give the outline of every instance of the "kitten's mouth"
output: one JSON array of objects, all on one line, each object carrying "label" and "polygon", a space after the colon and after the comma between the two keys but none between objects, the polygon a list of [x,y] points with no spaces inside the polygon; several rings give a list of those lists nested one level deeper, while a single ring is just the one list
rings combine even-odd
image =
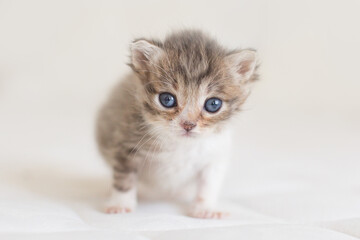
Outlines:
[{"label": "kitten's mouth", "polygon": [[190,131],[185,131],[180,135],[184,137],[190,138],[195,136],[195,133]]}]

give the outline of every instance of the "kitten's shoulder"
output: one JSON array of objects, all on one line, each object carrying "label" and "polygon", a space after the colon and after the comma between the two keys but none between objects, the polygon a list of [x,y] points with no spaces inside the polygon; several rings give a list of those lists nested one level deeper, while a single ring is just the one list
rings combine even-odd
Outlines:
[{"label": "kitten's shoulder", "polygon": [[[111,91],[110,95],[100,109],[98,113],[97,122],[97,133],[98,139],[106,139],[106,142],[115,142],[119,140],[125,136],[127,131],[131,131],[132,129],[136,129],[136,125],[139,121],[140,109],[137,105],[139,104],[136,98],[137,85],[137,80],[135,74],[128,74],[115,85]],[[109,136],[113,137],[109,140]],[[100,143],[105,141],[99,141]]]}]

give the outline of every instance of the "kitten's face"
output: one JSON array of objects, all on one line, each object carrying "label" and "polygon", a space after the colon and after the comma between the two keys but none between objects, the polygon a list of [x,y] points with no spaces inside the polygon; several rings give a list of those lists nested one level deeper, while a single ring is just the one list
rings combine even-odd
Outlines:
[{"label": "kitten's face", "polygon": [[[247,57],[253,56],[249,53],[238,56],[227,55],[224,50],[216,45],[206,46],[206,39],[199,39],[192,39],[191,44],[182,38],[186,48],[165,42],[163,46],[157,46],[145,40],[136,41],[132,46],[132,66],[141,80],[142,93],[140,97],[143,109],[143,114],[147,122],[157,129],[171,136],[184,138],[195,137],[220,130],[221,126],[239,110],[247,95],[246,80],[251,79],[248,74],[246,79],[240,76],[253,71],[255,66],[254,59],[246,63]],[[236,59],[241,62],[240,66]]]},{"label": "kitten's face", "polygon": [[[187,137],[194,137],[205,132],[209,132],[217,130],[225,120],[229,119],[239,108],[245,97],[245,95],[239,85],[233,83],[231,79],[225,75],[221,76],[207,76],[196,82],[189,81],[179,74],[174,74],[178,76],[172,76],[171,71],[164,75],[157,74],[152,76],[150,81],[144,85],[144,93],[146,97],[143,98],[143,103],[145,115],[150,122],[155,126],[165,126],[168,130],[176,135]],[[162,69],[164,66],[159,65]],[[172,80],[176,77],[176,81]]]}]

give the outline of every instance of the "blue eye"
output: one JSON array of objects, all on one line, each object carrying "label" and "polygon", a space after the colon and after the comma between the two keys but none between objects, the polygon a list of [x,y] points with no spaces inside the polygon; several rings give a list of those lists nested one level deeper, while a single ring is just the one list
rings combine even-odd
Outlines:
[{"label": "blue eye", "polygon": [[172,94],[168,93],[161,93],[159,96],[159,100],[162,105],[167,108],[171,108],[176,106],[176,100],[174,96]]},{"label": "blue eye", "polygon": [[206,99],[205,106],[204,105],[205,109],[205,110],[211,113],[215,113],[216,112],[221,108],[222,104],[222,100],[221,100],[217,98],[211,98],[207,100]]}]

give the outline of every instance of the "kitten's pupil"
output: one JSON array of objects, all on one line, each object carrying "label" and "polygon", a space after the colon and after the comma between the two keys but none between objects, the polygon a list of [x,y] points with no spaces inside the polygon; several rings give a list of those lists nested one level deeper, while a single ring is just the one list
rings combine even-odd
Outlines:
[{"label": "kitten's pupil", "polygon": [[167,108],[171,108],[176,106],[176,102],[175,98],[172,94],[168,93],[161,93],[159,96],[159,100],[162,105]]},{"label": "kitten's pupil", "polygon": [[217,112],[221,107],[222,105],[222,101],[220,99],[216,98],[212,98],[208,99],[205,103],[205,107],[204,105],[206,111],[213,113]]}]

